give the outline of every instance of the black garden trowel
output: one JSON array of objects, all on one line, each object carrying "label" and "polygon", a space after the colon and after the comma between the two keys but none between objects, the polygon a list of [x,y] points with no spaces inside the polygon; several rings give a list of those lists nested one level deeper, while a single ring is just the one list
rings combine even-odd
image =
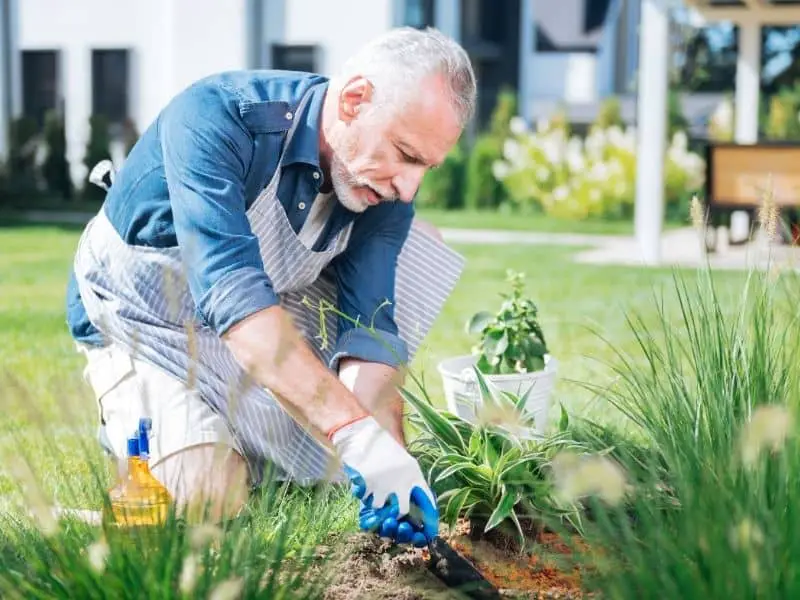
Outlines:
[{"label": "black garden trowel", "polygon": [[[465,596],[474,600],[493,600],[502,598],[499,592],[480,572],[473,563],[454,549],[445,539],[438,535],[429,541],[428,546],[430,557],[428,569],[447,586],[452,589],[460,592]],[[410,507],[409,518],[420,526],[424,522],[421,516],[417,507],[412,503]]]},{"label": "black garden trowel", "polygon": [[442,538],[438,536],[431,540],[428,546],[430,554],[429,570],[448,586],[460,592],[469,598],[476,600],[492,600],[501,598],[499,591],[484,577],[470,561],[459,553]]}]

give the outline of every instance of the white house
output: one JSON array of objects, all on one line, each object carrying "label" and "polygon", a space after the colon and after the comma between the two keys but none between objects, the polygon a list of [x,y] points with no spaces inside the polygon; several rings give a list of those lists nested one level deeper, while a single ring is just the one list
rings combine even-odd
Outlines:
[{"label": "white house", "polygon": [[85,179],[83,161],[91,114],[104,113],[118,132],[127,120],[143,131],[172,96],[195,79],[220,70],[243,68],[280,68],[312,70],[331,75],[352,51],[377,33],[398,25],[435,26],[459,40],[472,56],[480,84],[479,124],[489,117],[497,92],[506,85],[518,90],[521,114],[531,120],[551,110],[553,103],[562,102],[578,113],[592,113],[603,96],[620,91],[636,71],[638,0],[502,0],[290,0],[11,0],[0,0],[0,53],[0,144],[5,144],[8,118],[22,113],[41,119],[48,109],[59,108],[65,116],[69,158],[76,183]]}]

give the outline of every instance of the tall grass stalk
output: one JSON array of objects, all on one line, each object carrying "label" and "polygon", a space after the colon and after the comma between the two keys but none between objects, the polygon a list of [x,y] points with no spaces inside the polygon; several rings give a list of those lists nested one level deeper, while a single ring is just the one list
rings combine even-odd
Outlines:
[{"label": "tall grass stalk", "polygon": [[612,431],[594,422],[582,431],[597,431],[595,449],[610,452],[628,474],[630,486],[624,502],[614,505],[588,498],[593,518],[584,528],[590,551],[576,550],[588,569],[585,583],[606,598],[800,598],[800,539],[796,534],[800,521],[800,447],[795,431],[795,416],[800,398],[800,330],[796,298],[782,294],[771,273],[750,272],[734,311],[724,311],[710,268],[700,270],[694,279],[673,276],[680,318],[671,320],[656,297],[659,318],[653,326],[634,314],[627,322],[638,343],[636,358],[618,352],[610,365],[618,378],[610,389],[592,388],[628,418],[642,447],[631,453],[629,439],[620,435],[618,448]]}]

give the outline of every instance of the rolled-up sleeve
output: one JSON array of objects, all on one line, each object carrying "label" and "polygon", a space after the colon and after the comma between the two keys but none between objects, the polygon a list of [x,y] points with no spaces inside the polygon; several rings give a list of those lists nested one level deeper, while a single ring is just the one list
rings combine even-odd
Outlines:
[{"label": "rolled-up sleeve", "polygon": [[338,336],[330,366],[336,372],[343,357],[349,357],[396,367],[408,362],[408,347],[399,336],[395,315],[395,284],[398,259],[412,223],[414,212],[413,205],[395,201],[374,207],[358,217],[353,228],[350,247],[333,262],[339,297],[338,310],[347,317],[339,317]]},{"label": "rolled-up sleeve", "polygon": [[159,122],[159,133],[175,230],[187,273],[189,288],[200,315],[219,336],[246,317],[262,309],[278,304],[279,300],[264,269],[257,239],[252,231],[247,217],[244,184],[246,171],[253,152],[252,138],[240,119],[235,103],[225,98],[213,86],[200,86],[190,89],[175,99],[164,112]]}]

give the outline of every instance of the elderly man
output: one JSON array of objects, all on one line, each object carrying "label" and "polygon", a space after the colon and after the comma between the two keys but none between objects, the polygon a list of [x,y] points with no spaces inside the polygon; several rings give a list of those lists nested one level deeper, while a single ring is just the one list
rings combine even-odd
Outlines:
[{"label": "elderly man", "polygon": [[150,465],[181,507],[202,501],[219,519],[236,513],[270,466],[278,478],[309,482],[349,477],[362,504],[362,526],[403,542],[423,543],[438,531],[436,502],[415,459],[406,451],[402,428],[401,369],[410,360],[460,274],[461,258],[414,221],[413,199],[425,172],[443,161],[473,114],[476,90],[471,63],[461,47],[437,31],[402,28],[376,38],[351,59],[337,78],[283,71],[240,71],[223,73],[200,80],[176,96],[143,134],[118,174],[105,172],[106,202],[81,236],[68,293],[68,326],[87,361],[85,376],[96,394],[103,443],[110,454],[121,458],[141,416],[151,418]]}]

